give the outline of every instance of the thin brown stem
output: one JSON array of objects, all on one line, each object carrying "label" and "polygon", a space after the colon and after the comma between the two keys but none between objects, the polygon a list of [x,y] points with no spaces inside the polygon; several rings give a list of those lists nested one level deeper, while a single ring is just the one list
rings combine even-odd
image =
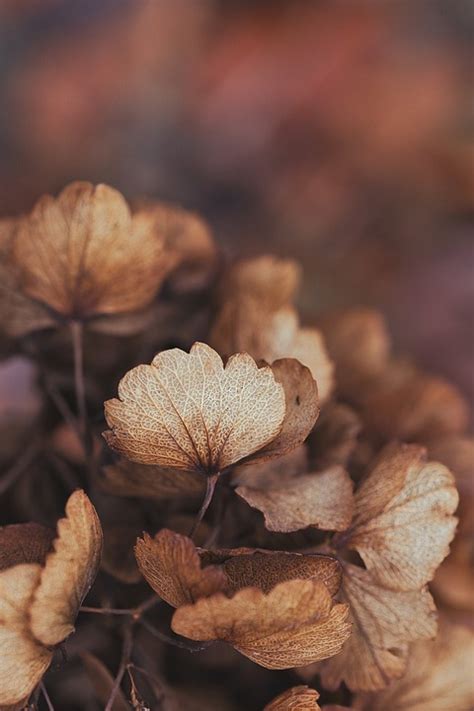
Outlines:
[{"label": "thin brown stem", "polygon": [[179,648],[184,649],[193,653],[203,650],[210,646],[211,642],[204,642],[198,645],[194,645],[175,638],[171,637],[157,629],[146,620],[140,618],[139,622],[148,632],[161,641],[167,644],[170,644]]},{"label": "thin brown stem", "polygon": [[44,698],[49,711],[54,711],[54,707],[52,703],[46,688],[44,682],[40,682],[40,689],[42,694]]},{"label": "thin brown stem", "polygon": [[12,466],[0,477],[0,495],[6,492],[21,476],[33,462],[40,449],[39,442],[35,439],[30,443]]},{"label": "thin brown stem", "polygon": [[128,609],[112,608],[98,608],[83,606],[79,608],[80,613],[81,612],[106,615],[115,615],[134,616],[136,610],[133,608]]},{"label": "thin brown stem", "polygon": [[87,430],[87,414],[85,386],[84,367],[83,336],[83,327],[81,322],[77,321],[72,321],[70,325],[72,339],[74,362],[74,380],[77,408],[82,436],[85,437]]},{"label": "thin brown stem", "polygon": [[212,475],[207,477],[207,481],[206,492],[202,504],[195,521],[189,534],[189,538],[193,538],[200,524],[203,519],[210,504],[212,500],[217,482],[218,481],[219,473]]},{"label": "thin brown stem", "polygon": [[130,620],[125,629],[121,660],[119,668],[113,684],[109,698],[104,710],[105,711],[112,711],[115,699],[119,691],[123,677],[127,669],[131,657],[133,642],[133,630],[134,624],[133,620]]}]

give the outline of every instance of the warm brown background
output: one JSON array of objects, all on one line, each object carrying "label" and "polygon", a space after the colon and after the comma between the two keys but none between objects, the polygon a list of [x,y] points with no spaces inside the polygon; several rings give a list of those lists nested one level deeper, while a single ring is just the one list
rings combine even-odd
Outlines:
[{"label": "warm brown background", "polygon": [[421,0],[417,2],[252,2],[221,0],[0,0],[0,216],[28,209],[40,193],[59,190],[64,183],[79,178],[111,183],[130,197],[143,193],[176,201],[201,211],[211,222],[227,254],[271,251],[303,258],[307,277],[301,303],[308,318],[327,306],[366,303],[379,305],[389,317],[397,348],[411,351],[423,365],[445,374],[473,394],[472,362],[473,250],[468,221],[473,202],[468,123],[470,14],[467,0]]}]

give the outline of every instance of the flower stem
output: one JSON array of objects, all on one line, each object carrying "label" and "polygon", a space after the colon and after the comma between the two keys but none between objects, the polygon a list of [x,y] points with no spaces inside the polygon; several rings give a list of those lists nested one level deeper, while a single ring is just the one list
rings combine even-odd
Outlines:
[{"label": "flower stem", "polygon": [[206,491],[201,507],[199,511],[196,519],[193,525],[189,534],[189,538],[193,538],[200,524],[203,519],[208,508],[212,500],[217,482],[218,481],[219,473],[212,475],[207,477],[207,484]]}]

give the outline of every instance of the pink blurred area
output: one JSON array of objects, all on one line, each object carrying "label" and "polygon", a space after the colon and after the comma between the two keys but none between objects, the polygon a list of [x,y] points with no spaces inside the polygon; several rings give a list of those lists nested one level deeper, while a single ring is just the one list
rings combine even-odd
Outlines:
[{"label": "pink blurred area", "polygon": [[41,193],[55,191],[74,178],[108,182],[132,197],[143,194],[170,199],[201,211],[210,220],[227,255],[273,251],[303,259],[306,277],[300,304],[307,317],[326,308],[364,303],[378,306],[388,315],[397,348],[408,349],[427,367],[439,370],[474,395],[472,372],[473,254],[469,222],[473,205],[472,150],[469,146],[470,31],[468,2],[427,0],[415,3],[335,2],[262,2],[163,0],[148,2],[96,0],[27,0],[0,3],[1,111],[0,130],[0,215],[26,211]]}]

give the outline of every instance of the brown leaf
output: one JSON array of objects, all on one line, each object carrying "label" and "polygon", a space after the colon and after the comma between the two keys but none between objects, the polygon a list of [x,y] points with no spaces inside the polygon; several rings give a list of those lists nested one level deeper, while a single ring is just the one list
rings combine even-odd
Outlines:
[{"label": "brown leaf", "polygon": [[251,456],[247,457],[243,463],[263,461],[281,456],[294,449],[303,443],[312,429],[318,417],[319,409],[316,383],[312,377],[309,369],[294,359],[282,359],[274,362],[271,367],[276,381],[283,386],[286,400],[284,420],[279,434],[266,445]]},{"label": "brown leaf", "polygon": [[[0,705],[18,704],[29,696],[38,683],[51,662],[54,646],[63,640],[73,629],[73,623],[82,600],[94,578],[98,568],[101,536],[100,526],[93,508],[83,491],[76,491],[69,499],[66,509],[69,518],[61,520],[58,524],[58,536],[53,545],[56,551],[46,554],[51,542],[51,536],[35,524],[26,524],[23,532],[19,533],[19,526],[8,527],[2,530],[16,529],[7,533],[11,540],[21,541],[21,549],[12,556],[7,555],[7,561],[13,559],[27,561],[35,557],[40,562],[20,562],[0,571]],[[33,544],[27,539],[33,534],[37,535],[37,541]],[[93,530],[92,544],[89,529]]]},{"label": "brown leaf", "polygon": [[273,255],[265,255],[255,258],[241,261],[234,265],[224,277],[222,299],[233,298],[237,295],[248,295],[268,310],[276,310],[292,302],[301,278],[301,268],[294,260],[277,258]]},{"label": "brown leaf", "polygon": [[294,358],[308,367],[317,383],[320,402],[327,400],[333,387],[333,366],[329,358],[320,332],[313,328],[300,328],[297,312],[292,307],[286,306],[276,311],[269,311],[265,304],[246,295],[225,301],[212,329],[210,339],[211,344],[222,354],[245,351],[257,360],[264,360],[270,363],[282,358]]},{"label": "brown leaf", "polygon": [[333,605],[331,596],[323,582],[312,580],[291,580],[279,584],[267,594],[256,588],[245,588],[239,591],[230,599],[221,593],[217,593],[207,598],[202,598],[192,605],[186,605],[177,609],[172,618],[172,629],[177,633],[195,640],[220,640],[225,641],[256,663],[270,669],[284,669],[302,665],[337,654],[350,633],[350,626],[346,621],[348,610],[347,606],[338,604]]},{"label": "brown leaf", "polygon": [[119,383],[119,400],[108,400],[105,405],[106,419],[112,430],[103,434],[111,447],[133,461],[210,474],[219,472],[265,446],[279,435],[285,418],[284,390],[268,367],[259,368],[248,354],[238,354],[231,357],[224,368],[221,358],[207,344],[195,343],[189,354],[176,348],[156,354],[151,366],[141,365],[128,372]]},{"label": "brown leaf", "polygon": [[0,705],[12,705],[27,699],[49,666],[52,658],[52,651],[36,641],[29,630],[28,615],[33,594],[39,583],[41,572],[41,565],[32,563],[26,563],[0,571]]},{"label": "brown leaf", "polygon": [[317,701],[319,694],[317,691],[306,686],[295,686],[280,694],[264,707],[264,711],[321,711]]},{"label": "brown leaf", "polygon": [[329,315],[321,325],[322,330],[330,356],[334,361],[336,368],[336,380],[338,389],[344,396],[355,397],[364,391],[366,379],[372,379],[382,372],[388,361],[390,354],[390,340],[383,317],[377,311],[366,308],[356,308]]},{"label": "brown leaf", "polygon": [[434,637],[436,633],[436,617],[434,603],[429,593],[425,590],[417,591],[397,592],[385,589],[379,585],[370,572],[345,562],[343,569],[342,600],[350,605],[353,628],[352,634],[339,655],[324,664],[321,677],[324,685],[331,689],[336,689],[342,681],[352,690],[373,690],[383,688],[393,679],[401,676],[405,670],[409,643],[418,639]]},{"label": "brown leaf", "polygon": [[282,551],[269,551],[261,549],[238,548],[236,549],[221,549],[214,551],[200,550],[201,560],[206,564],[220,565],[226,576],[225,592],[234,593],[240,589],[247,587],[257,587],[267,593],[278,584],[287,580],[300,579],[313,579],[323,582],[332,596],[336,595],[340,587],[341,581],[341,568],[337,559],[325,555],[313,554],[290,553]]},{"label": "brown leaf", "polygon": [[64,316],[72,318],[87,318],[100,314],[112,314],[140,309],[152,300],[174,261],[166,252],[164,244],[155,233],[151,217],[145,212],[139,212],[132,216],[127,203],[119,192],[105,185],[94,186],[85,182],[75,182],[66,187],[56,199],[45,195],[37,202],[30,215],[20,220],[13,242],[12,257],[23,293]]},{"label": "brown leaf", "polygon": [[32,635],[44,645],[53,646],[64,640],[74,629],[73,623],[82,601],[89,590],[95,578],[99,567],[102,545],[102,531],[96,511],[83,491],[77,490],[70,497],[66,505],[66,517],[60,520],[57,527],[58,535],[54,542],[54,551],[47,556],[45,564],[42,570],[40,583],[35,592],[30,611]]},{"label": "brown leaf", "polygon": [[277,485],[280,480],[287,480],[299,474],[306,473],[309,469],[307,446],[303,444],[276,459],[265,460],[261,462],[246,464],[235,467],[232,471],[231,481],[234,486],[247,486],[254,488],[263,489]]},{"label": "brown leaf", "polygon": [[469,419],[469,410],[468,403],[456,387],[442,378],[425,374],[406,362],[393,360],[388,365],[384,372],[367,388],[361,401],[364,418],[371,430],[386,439],[399,439],[407,441],[426,442],[447,434],[465,432]]},{"label": "brown leaf", "polygon": [[43,564],[45,560],[46,555],[51,548],[55,535],[53,530],[39,524],[33,523],[27,523],[23,524],[15,524],[0,528],[0,571],[21,563],[36,563]]},{"label": "brown leaf", "polygon": [[474,657],[474,634],[472,629],[453,625],[443,620],[436,640],[418,642],[412,646],[406,673],[400,680],[394,682],[386,689],[376,694],[359,694],[355,700],[355,708],[362,711],[438,711],[468,711],[474,707],[474,689],[472,681],[472,661]]},{"label": "brown leaf", "polygon": [[454,535],[457,519],[452,515],[458,505],[458,494],[454,484],[454,478],[447,468],[435,462],[427,462],[424,448],[413,445],[393,445],[387,447],[381,454],[374,467],[356,491],[354,517],[350,529],[338,542],[358,551],[376,581],[383,586],[396,590],[416,590],[432,579],[435,571],[449,551],[449,544]]},{"label": "brown leaf", "polygon": [[165,469],[155,466],[138,464],[125,459],[122,459],[112,465],[103,468],[103,475],[99,481],[101,488],[107,493],[119,496],[155,499],[159,501],[171,499],[178,497],[181,499],[202,500],[205,492],[205,481],[201,475],[193,472],[182,472],[176,469]]},{"label": "brown leaf", "polygon": [[175,292],[181,293],[202,287],[207,282],[216,262],[216,248],[209,227],[200,216],[174,205],[163,203],[154,203],[143,206],[143,210],[152,217],[155,231],[165,245],[167,253],[173,256],[175,265],[168,278],[168,282]]},{"label": "brown leaf", "polygon": [[149,584],[162,599],[172,606],[177,607],[196,600],[201,597],[205,597],[225,588],[226,580],[224,572],[216,566],[201,567],[201,561],[198,553],[190,538],[175,533],[164,528],[152,539],[146,532],[143,538],[137,540],[135,551],[137,562],[141,572]]},{"label": "brown leaf", "polygon": [[251,506],[261,511],[264,515],[266,528],[271,531],[287,533],[305,528],[309,526],[326,530],[344,531],[351,522],[353,506],[352,482],[346,471],[342,467],[336,466],[321,472],[315,472],[297,476],[281,476],[274,484],[263,489],[241,486],[236,489],[237,493]]},{"label": "brown leaf", "polygon": [[102,569],[123,583],[133,584],[141,581],[142,577],[137,565],[133,550],[137,535],[137,525],[129,525],[125,524],[113,525],[108,525],[104,524],[103,528],[104,536],[104,541],[101,565]]}]

